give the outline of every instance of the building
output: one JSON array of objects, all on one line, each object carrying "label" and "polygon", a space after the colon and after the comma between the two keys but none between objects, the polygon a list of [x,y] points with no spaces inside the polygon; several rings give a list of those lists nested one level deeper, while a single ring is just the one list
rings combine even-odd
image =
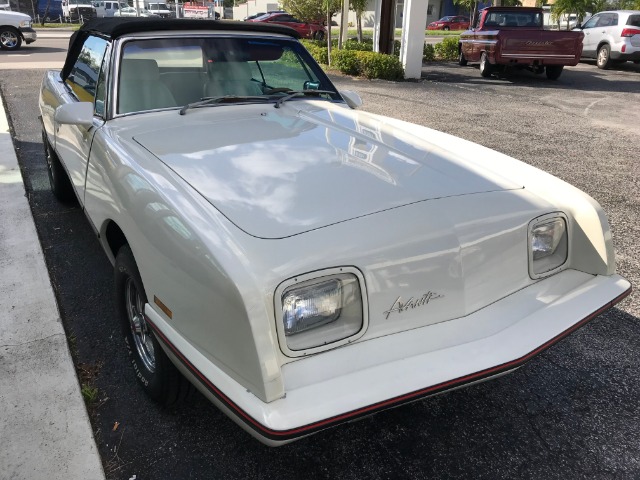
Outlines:
[{"label": "building", "polygon": [[[242,20],[252,15],[259,13],[264,13],[280,9],[278,2],[273,0],[248,0],[248,1],[233,8],[233,20]],[[453,0],[430,0],[427,9],[427,24],[448,15],[465,14],[470,14],[453,3]],[[363,28],[374,28],[376,0],[369,0],[367,8],[362,16],[362,24]],[[404,0],[397,0],[396,5],[396,9],[395,24],[398,29],[402,27],[404,4]],[[350,25],[355,27],[356,23],[356,13],[350,10],[348,21]],[[340,25],[340,14],[333,19]]]}]

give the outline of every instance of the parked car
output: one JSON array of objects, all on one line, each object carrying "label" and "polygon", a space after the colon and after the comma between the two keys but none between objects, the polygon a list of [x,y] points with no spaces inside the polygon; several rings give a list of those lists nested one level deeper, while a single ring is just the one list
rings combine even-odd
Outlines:
[{"label": "parked car", "polygon": [[[60,4],[63,17],[66,22],[84,22],[97,17],[97,12],[95,7],[90,0],[61,0]],[[57,2],[52,2],[55,8]]]},{"label": "parked car", "polygon": [[103,19],[83,25],[72,40],[63,69],[45,73],[39,99],[50,186],[58,199],[77,198],[114,268],[115,302],[132,373],[150,396],[164,405],[174,403],[190,390],[181,372],[238,424],[265,443],[276,445],[386,409],[513,371],[629,294],[630,284],[615,273],[614,248],[606,215],[594,199],[553,176],[488,148],[424,127],[354,109],[362,102],[356,93],[338,90],[298,40],[299,33],[277,24],[180,20]]},{"label": "parked car", "polygon": [[598,68],[605,69],[616,63],[622,63],[628,61],[640,62],[640,10],[622,10],[618,11],[606,11],[595,14],[579,28],[584,32],[582,58],[595,58]]},{"label": "parked car", "polygon": [[507,67],[526,68],[538,73],[546,73],[547,78],[554,80],[558,79],[565,65],[577,65],[582,51],[582,33],[573,31],[552,31],[543,29],[543,12],[542,8],[524,7],[490,7],[483,10],[477,27],[461,34],[459,44],[459,64],[463,66],[470,62],[480,62],[480,74],[484,77],[488,77],[498,70]]},{"label": "parked car", "polygon": [[0,13],[0,49],[5,50],[16,50],[20,48],[23,41],[28,44],[35,42],[37,38],[37,33],[32,27],[32,20],[30,16],[22,13],[2,10]]},{"label": "parked car", "polygon": [[129,4],[118,1],[100,0],[92,3],[95,8],[97,17],[101,18],[106,17],[112,17],[121,8],[127,8]]},{"label": "parked car", "polygon": [[470,20],[468,17],[460,16],[446,16],[435,22],[428,23],[427,30],[442,30],[446,31],[453,30],[464,30],[468,29],[470,24]]},{"label": "parked car", "polygon": [[151,12],[145,8],[140,8],[139,11],[135,8],[127,6],[122,6],[121,8],[113,13],[113,17],[159,17],[159,15]]},{"label": "parked car", "polygon": [[166,3],[162,2],[148,2],[144,4],[148,11],[159,16],[163,18],[170,18],[175,17],[175,12],[170,9]]},{"label": "parked car", "polygon": [[326,29],[321,23],[312,23],[301,21],[287,13],[276,12],[274,13],[269,13],[265,15],[248,20],[250,22],[258,22],[278,24],[288,26],[298,32],[302,38],[322,40],[326,37]]}]

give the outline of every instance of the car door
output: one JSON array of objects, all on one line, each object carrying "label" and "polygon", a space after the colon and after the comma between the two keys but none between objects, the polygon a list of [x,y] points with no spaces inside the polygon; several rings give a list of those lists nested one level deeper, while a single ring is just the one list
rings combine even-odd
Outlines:
[{"label": "car door", "polygon": [[84,204],[84,194],[85,180],[89,154],[93,137],[96,131],[103,123],[105,92],[105,84],[102,72],[104,58],[107,50],[107,41],[97,36],[89,36],[85,42],[81,51],[69,74],[64,81],[71,102],[91,102],[94,106],[94,114],[93,125],[89,127],[80,125],[63,124],[55,123],[54,128],[56,135],[56,149],[58,156],[65,166],[80,203]]},{"label": "car door", "polygon": [[595,28],[600,20],[602,14],[596,14],[587,21],[583,26],[584,37],[583,42],[583,51],[582,56],[592,58],[596,56],[596,50],[598,43],[598,35]]}]

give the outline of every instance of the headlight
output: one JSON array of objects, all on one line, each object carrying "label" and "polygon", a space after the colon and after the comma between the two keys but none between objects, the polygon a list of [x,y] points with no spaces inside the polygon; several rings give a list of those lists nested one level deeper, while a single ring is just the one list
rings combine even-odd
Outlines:
[{"label": "headlight", "polygon": [[31,20],[24,20],[19,23],[19,27],[23,28],[27,28],[31,27]]},{"label": "headlight", "polygon": [[536,220],[530,227],[529,238],[530,276],[533,278],[537,278],[553,272],[565,264],[568,257],[568,241],[567,224],[565,218],[557,214],[553,214]]},{"label": "headlight", "polygon": [[296,356],[312,353],[334,347],[352,340],[354,336],[364,331],[365,321],[363,297],[359,272],[353,272],[352,268],[331,269],[340,273],[325,274],[329,271],[301,276],[286,282],[276,290],[277,311],[281,312],[278,329],[281,346],[286,354]]}]

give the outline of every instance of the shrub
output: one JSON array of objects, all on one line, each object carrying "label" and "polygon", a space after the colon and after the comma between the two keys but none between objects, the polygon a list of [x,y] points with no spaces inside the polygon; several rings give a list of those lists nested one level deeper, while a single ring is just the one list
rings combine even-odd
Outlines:
[{"label": "shrub", "polygon": [[435,49],[433,45],[431,44],[425,44],[424,48],[423,49],[423,62],[431,62],[435,60]]},{"label": "shrub", "polygon": [[449,37],[445,37],[442,42],[435,45],[434,49],[436,57],[440,60],[454,60],[458,58],[458,50],[459,36],[451,36]]},{"label": "shrub", "polygon": [[367,41],[359,42],[356,40],[350,40],[343,43],[343,50],[362,51],[373,51],[373,41]]},{"label": "shrub", "polygon": [[309,52],[316,61],[321,64],[328,64],[328,50],[325,41],[313,40],[302,39],[301,42]]},{"label": "shrub", "polygon": [[312,46],[307,46],[307,49],[312,56],[318,63],[323,64],[328,64],[328,48],[326,47],[315,46],[311,45]]},{"label": "shrub", "polygon": [[336,50],[332,52],[332,64],[344,74],[356,76],[361,74],[361,69],[357,54],[361,53],[354,50]]},{"label": "shrub", "polygon": [[305,39],[301,39],[300,41],[308,50],[310,46],[323,47],[327,47],[327,43],[326,40],[317,40]]},{"label": "shrub", "polygon": [[372,52],[357,52],[357,57],[362,75],[369,79],[377,78],[387,80],[399,80],[404,78],[404,71],[398,57],[393,55],[389,55]]}]

